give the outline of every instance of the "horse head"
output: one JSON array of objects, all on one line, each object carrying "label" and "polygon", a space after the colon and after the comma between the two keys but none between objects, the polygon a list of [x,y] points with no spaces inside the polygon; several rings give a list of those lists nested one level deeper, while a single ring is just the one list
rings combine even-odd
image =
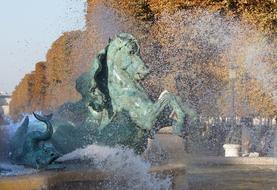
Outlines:
[{"label": "horse head", "polygon": [[140,47],[137,40],[130,34],[124,33],[120,33],[122,34],[117,35],[114,39],[110,41],[109,46],[108,44],[107,57],[108,65],[111,64],[113,65],[113,68],[118,68],[122,70],[126,73],[128,74],[129,78],[136,80],[140,80],[144,78],[149,72],[149,70],[142,60],[140,54]]}]

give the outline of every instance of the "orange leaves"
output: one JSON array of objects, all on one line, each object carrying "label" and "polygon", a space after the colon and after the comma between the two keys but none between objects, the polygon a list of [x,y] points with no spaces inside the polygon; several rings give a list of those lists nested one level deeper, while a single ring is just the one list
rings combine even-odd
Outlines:
[{"label": "orange leaves", "polygon": [[77,94],[74,89],[75,85],[74,75],[73,74],[74,70],[74,66],[73,62],[74,58],[72,52],[74,48],[75,41],[79,39],[80,33],[78,32],[69,32],[71,33],[66,33],[53,43],[51,48],[47,54],[47,61],[37,63],[35,69],[32,73],[25,76],[20,83],[16,88],[12,95],[12,100],[10,104],[11,115],[15,117],[22,113],[27,112],[31,112],[37,110],[44,110],[50,107],[56,107],[68,100],[73,98]]},{"label": "orange leaves", "polygon": [[[271,0],[245,0],[241,1],[235,0],[109,0],[105,1],[99,0],[88,0],[87,26],[85,32],[77,31],[66,33],[54,42],[47,55],[47,62],[38,63],[34,72],[25,76],[13,94],[11,105],[11,111],[13,115],[33,109],[38,109],[57,106],[69,100],[75,100],[79,97],[74,89],[76,78],[89,67],[95,53],[106,45],[105,30],[114,29],[108,25],[113,21],[108,14],[101,17],[110,20],[98,20],[96,11],[116,11],[121,13],[128,22],[122,21],[124,27],[119,30],[132,33],[140,40],[142,56],[146,63],[152,68],[152,72],[148,79],[144,81],[144,85],[153,98],[165,88],[178,93],[186,101],[194,105],[198,112],[205,114],[217,113],[224,114],[228,113],[228,103],[230,94],[228,90],[230,62],[237,66],[236,101],[238,115],[244,113],[240,106],[246,98],[253,112],[268,116],[276,115],[276,104],[273,100],[272,93],[273,83],[270,77],[277,75],[277,63],[276,58],[277,42],[276,38],[277,28],[276,2]],[[242,84],[245,73],[250,75],[246,85]],[[234,4],[234,9],[229,10],[230,4]],[[261,35],[260,31],[266,32],[267,36]],[[268,41],[273,41],[269,47]],[[225,23],[224,19],[232,22]],[[251,27],[245,23],[251,23]]]}]

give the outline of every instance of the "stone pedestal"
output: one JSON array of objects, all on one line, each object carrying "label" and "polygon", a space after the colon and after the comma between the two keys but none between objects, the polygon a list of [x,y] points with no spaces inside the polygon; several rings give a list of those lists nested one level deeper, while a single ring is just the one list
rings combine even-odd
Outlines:
[{"label": "stone pedestal", "polygon": [[251,140],[251,136],[249,128],[245,126],[242,126],[242,138],[241,136],[242,140],[241,138],[242,144],[241,149],[242,155],[248,155],[250,152]]},{"label": "stone pedestal", "polygon": [[274,150],[273,154],[276,159],[277,157],[277,126],[275,126],[274,133],[274,142],[273,149],[274,149],[273,152]]},{"label": "stone pedestal", "polygon": [[223,147],[225,151],[225,157],[239,157],[240,147],[242,147],[238,144],[224,144]]},{"label": "stone pedestal", "polygon": [[241,144],[241,149],[242,155],[248,155],[250,152],[251,138],[250,129],[252,125],[253,127],[253,119],[249,117],[242,117],[240,121],[242,127],[241,140],[242,146]]},{"label": "stone pedestal", "polygon": [[143,155],[145,159],[151,163],[151,165],[158,167],[156,168],[161,168],[166,167],[173,171],[178,171],[173,168],[179,168],[181,172],[176,175],[172,175],[173,179],[173,190],[184,190],[188,189],[187,174],[186,170],[187,168],[188,156],[186,156],[184,142],[182,138],[172,133],[172,127],[164,127],[155,135],[154,139],[149,139],[148,143],[148,147]]},{"label": "stone pedestal", "polygon": [[153,165],[170,164],[168,163],[181,164],[186,164],[186,154],[184,149],[184,145],[183,138],[179,137],[178,135],[174,135],[172,132],[172,128],[170,127],[166,127],[162,129],[155,135],[154,139],[149,139],[148,142],[148,147],[144,153],[143,155],[145,159],[151,163]]}]

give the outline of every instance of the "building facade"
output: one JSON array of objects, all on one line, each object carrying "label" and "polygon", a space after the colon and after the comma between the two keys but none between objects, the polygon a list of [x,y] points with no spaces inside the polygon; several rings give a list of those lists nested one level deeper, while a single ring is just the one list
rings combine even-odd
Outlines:
[{"label": "building facade", "polygon": [[9,94],[0,92],[0,124],[4,124],[4,120],[5,116],[8,116],[10,111],[9,107],[10,99],[11,101],[11,96]]}]

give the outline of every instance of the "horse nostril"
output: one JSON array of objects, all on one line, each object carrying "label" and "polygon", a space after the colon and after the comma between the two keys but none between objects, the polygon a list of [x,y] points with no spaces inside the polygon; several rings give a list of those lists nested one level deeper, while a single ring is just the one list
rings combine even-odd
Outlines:
[{"label": "horse nostril", "polygon": [[54,152],[53,154],[52,152],[50,156],[54,156]]}]

